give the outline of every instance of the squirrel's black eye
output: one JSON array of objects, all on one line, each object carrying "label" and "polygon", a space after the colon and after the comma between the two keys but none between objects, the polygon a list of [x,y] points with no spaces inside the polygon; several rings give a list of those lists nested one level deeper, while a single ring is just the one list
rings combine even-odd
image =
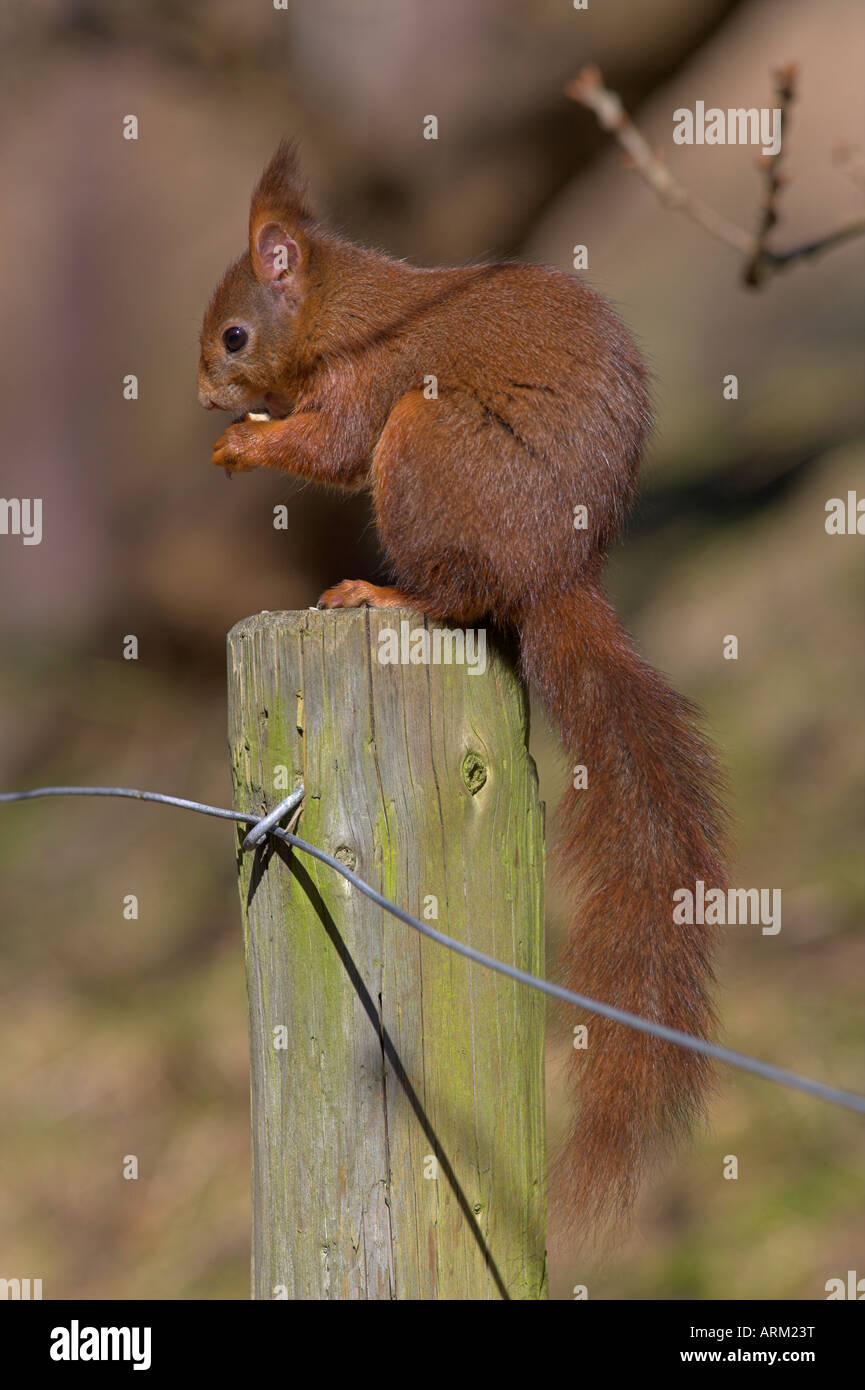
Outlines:
[{"label": "squirrel's black eye", "polygon": [[223,334],[223,342],[226,348],[230,352],[236,352],[245,346],[248,340],[248,335],[245,329],[237,326],[232,326],[225,330]]}]

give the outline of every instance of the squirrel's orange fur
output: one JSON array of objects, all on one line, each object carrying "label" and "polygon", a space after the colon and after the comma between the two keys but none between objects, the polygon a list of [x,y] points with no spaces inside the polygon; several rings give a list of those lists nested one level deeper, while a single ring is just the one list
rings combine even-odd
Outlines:
[{"label": "squirrel's orange fur", "polygon": [[[533,265],[503,263],[456,269],[418,269],[342,240],[320,224],[310,209],[290,146],[282,145],[252,195],[248,250],[231,266],[213,295],[202,328],[199,391],[201,403],[241,414],[264,404],[274,419],[231,424],[214,447],[213,462],[232,470],[272,466],[328,485],[369,488],[396,589],[347,580],[322,597],[329,606],[404,605],[459,624],[487,620],[519,634],[522,668],[559,726],[569,759],[587,767],[588,788],[569,791],[564,804],[563,859],[571,878],[576,911],[563,958],[562,980],[575,990],[702,1037],[712,1029],[710,939],[705,927],[673,925],[673,891],[701,879],[716,888],[725,882],[717,767],[688,703],[640,660],[601,588],[600,571],[633,494],[650,419],[645,367],[610,305],[576,278]],[[708,1078],[705,1058],[591,1016],[588,1049],[573,1052],[582,1105],[563,1159],[571,1215],[580,1221],[628,1211],[647,1157],[698,1112]],[[223,336],[231,327],[247,340],[229,352]],[[574,508],[586,506],[588,526],[575,530]]]}]

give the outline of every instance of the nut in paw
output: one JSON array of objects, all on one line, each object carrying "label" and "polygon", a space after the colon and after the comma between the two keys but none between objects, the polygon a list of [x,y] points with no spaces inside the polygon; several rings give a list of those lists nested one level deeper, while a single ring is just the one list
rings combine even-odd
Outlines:
[{"label": "nut in paw", "polygon": [[213,446],[211,461],[214,466],[225,468],[228,472],[246,471],[259,467],[264,461],[261,453],[262,433],[263,424],[256,422],[243,421],[233,424],[226,429]]}]

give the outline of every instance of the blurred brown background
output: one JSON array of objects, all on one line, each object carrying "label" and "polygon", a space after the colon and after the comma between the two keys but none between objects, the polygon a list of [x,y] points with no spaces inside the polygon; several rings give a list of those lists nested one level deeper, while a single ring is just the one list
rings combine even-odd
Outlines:
[{"label": "blurred brown background", "polygon": [[[658,203],[562,85],[583,63],[595,60],[683,183],[750,229],[763,189],[752,148],[673,146],[672,111],[681,105],[772,106],[771,69],[797,59],[802,71],[790,128],[779,246],[822,234],[862,207],[862,12],[856,1],[611,0],[577,13],[567,0],[323,0],[277,12],[264,0],[6,0],[0,21],[5,118],[0,132],[3,440],[0,495],[44,498],[43,544],[0,536],[0,787],[72,782],[136,785],[227,804],[223,636],[232,622],[261,608],[304,607],[336,579],[379,573],[368,507],[261,473],[228,481],[209,467],[209,446],[223,424],[195,404],[198,321],[215,280],[243,244],[250,186],[280,135],[298,136],[319,204],[348,235],[427,264],[512,255],[569,268],[574,244],[589,245],[589,280],[615,301],[651,360],[660,417],[640,500],[609,583],[645,655],[702,705],[728,766],[739,849],[735,883],[783,888],[782,934],[732,927],[720,968],[725,1039],[733,1046],[851,1088],[861,1088],[862,542],[824,533],[824,501],[862,487],[862,242],[787,272],[757,294],[740,288],[737,255]],[[248,1122],[245,994],[231,831],[180,811],[117,802],[64,801],[0,809],[0,1277],[42,1277],[45,1297],[248,1297]],[[580,1282],[603,1298],[823,1298],[825,1280],[861,1266],[861,1121],[818,1101],[724,1070],[706,1132],[648,1186],[631,1233],[604,1261],[576,1256],[551,1235],[553,1296]],[[533,734],[547,802],[560,791],[557,750],[538,716]],[[550,1124],[560,1128],[562,1039],[550,1036]],[[122,1155],[139,1155],[140,1181],[122,1181]],[[273,531],[275,503],[290,503],[291,530]],[[720,1180],[724,1154],[740,1157],[739,1182]],[[124,374],[139,375],[140,400],[122,400]],[[722,400],[724,374],[739,375],[740,400]],[[721,659],[725,634],[739,635],[739,661]],[[125,634],[138,634],[140,660],[121,659]],[[439,141],[421,139],[426,114],[439,116]],[[139,141],[122,140],[122,118],[139,117]],[[139,921],[123,920],[122,899],[139,896]],[[550,953],[562,922],[552,899]]]}]

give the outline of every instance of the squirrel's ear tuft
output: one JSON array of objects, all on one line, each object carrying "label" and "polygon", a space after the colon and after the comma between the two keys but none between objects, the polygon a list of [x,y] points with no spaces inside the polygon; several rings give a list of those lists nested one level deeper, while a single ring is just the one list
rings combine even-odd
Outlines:
[{"label": "squirrel's ear tuft", "polygon": [[306,183],[300,171],[295,142],[283,140],[261,175],[252,196],[249,222],[271,219],[289,224],[314,220],[308,198]]},{"label": "squirrel's ear tuft", "polygon": [[300,171],[294,143],[283,140],[261,176],[252,196],[249,229],[249,250],[253,270],[259,282],[284,288],[298,269],[303,260],[313,216],[307,197],[306,186]]}]

